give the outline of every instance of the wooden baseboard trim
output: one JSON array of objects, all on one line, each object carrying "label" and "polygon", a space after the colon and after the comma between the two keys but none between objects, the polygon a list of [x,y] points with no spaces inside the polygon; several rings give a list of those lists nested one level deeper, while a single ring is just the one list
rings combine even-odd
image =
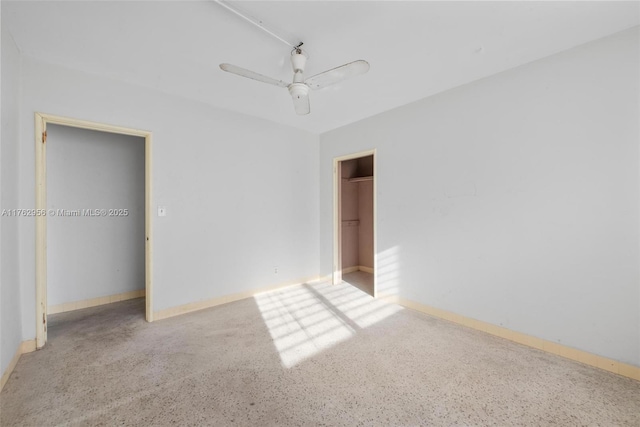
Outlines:
[{"label": "wooden baseboard trim", "polygon": [[618,374],[635,380],[640,381],[640,367],[635,366],[566,346],[561,344],[535,337],[485,322],[466,317],[461,315],[421,304],[416,302],[395,296],[384,298],[388,301],[394,302],[408,308],[461,325],[465,326],[521,344],[531,347],[594,367]]},{"label": "wooden baseboard trim", "polygon": [[331,274],[323,276],[321,276],[318,277],[314,280],[307,283],[317,283],[328,282],[332,282],[333,278],[333,275]]},{"label": "wooden baseboard trim", "polygon": [[354,266],[350,267],[344,268],[342,270],[342,275],[358,271],[361,271],[373,274],[374,273],[374,269],[370,267],[362,266]]},{"label": "wooden baseboard trim", "polygon": [[36,340],[28,340],[20,343],[12,359],[2,375],[0,382],[0,392],[1,392],[18,362],[22,354],[30,353],[36,350]]},{"label": "wooden baseboard trim", "polygon": [[205,309],[232,302],[252,297],[261,293],[292,286],[308,283],[318,283],[327,279],[323,277],[314,276],[305,280],[300,280],[282,283],[275,285],[265,287],[228,295],[223,296],[210,299],[186,304],[154,312],[154,322],[160,320]]},{"label": "wooden baseboard trim", "polygon": [[47,310],[47,314],[54,314],[76,310],[103,305],[115,302],[138,298],[145,296],[145,289],[132,291],[123,293],[107,296],[72,302],[49,306]]}]

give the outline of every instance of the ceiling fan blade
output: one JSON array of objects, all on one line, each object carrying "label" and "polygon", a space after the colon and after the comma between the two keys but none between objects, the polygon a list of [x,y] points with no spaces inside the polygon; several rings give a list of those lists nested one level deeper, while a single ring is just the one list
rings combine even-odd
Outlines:
[{"label": "ceiling fan blade", "polygon": [[220,64],[220,68],[224,71],[228,72],[244,77],[252,79],[258,81],[282,87],[287,87],[290,85],[283,81],[271,78],[249,70],[230,64],[222,63],[224,64]]},{"label": "ceiling fan blade", "polygon": [[358,60],[315,75],[305,80],[305,82],[311,89],[320,89],[357,75],[366,73],[370,67],[368,62],[363,60]]},{"label": "ceiling fan blade", "polygon": [[310,103],[308,93],[304,94],[292,94],[292,98],[295,110],[298,115],[306,115],[310,113]]}]

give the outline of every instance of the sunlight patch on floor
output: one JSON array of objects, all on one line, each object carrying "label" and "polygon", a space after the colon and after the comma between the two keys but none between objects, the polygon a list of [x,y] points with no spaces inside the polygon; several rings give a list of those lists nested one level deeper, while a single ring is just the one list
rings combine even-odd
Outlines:
[{"label": "sunlight patch on floor", "polygon": [[346,316],[354,322],[359,328],[364,329],[386,318],[402,309],[399,305],[391,304],[379,299],[375,299],[364,292],[351,286],[343,295],[337,295],[330,299],[331,303]]},{"label": "sunlight patch on floor", "polygon": [[335,285],[323,283],[311,285],[306,284],[260,294],[254,297],[280,357],[283,368],[290,368],[322,351],[332,347],[351,338],[360,330],[370,326],[401,310],[400,306],[375,299],[362,291],[346,283]]}]

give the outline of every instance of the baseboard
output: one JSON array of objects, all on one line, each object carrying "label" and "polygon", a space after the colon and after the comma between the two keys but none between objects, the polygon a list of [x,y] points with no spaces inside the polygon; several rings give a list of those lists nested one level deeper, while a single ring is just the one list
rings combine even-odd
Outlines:
[{"label": "baseboard", "polygon": [[325,277],[314,276],[305,280],[300,280],[282,283],[275,285],[255,289],[238,293],[227,295],[206,300],[186,304],[154,312],[154,322],[160,320],[209,308],[228,303],[252,297],[258,294],[265,292],[306,283],[317,283],[325,280]]},{"label": "baseboard", "polygon": [[47,314],[54,314],[76,310],[107,304],[115,302],[138,298],[145,296],[145,289],[132,291],[123,293],[107,296],[72,302],[49,306],[47,310]]},{"label": "baseboard", "polygon": [[0,380],[0,392],[1,392],[18,362],[22,354],[28,353],[32,352],[36,350],[36,340],[28,340],[20,343],[17,350],[2,376]]},{"label": "baseboard", "polygon": [[374,273],[374,269],[370,267],[362,266],[354,266],[350,267],[344,268],[342,270],[342,274],[346,274],[358,271],[361,271],[373,274]]},{"label": "baseboard", "polygon": [[310,282],[313,283],[332,282],[333,278],[333,275],[331,274],[327,274],[329,275],[321,276]]},{"label": "baseboard", "polygon": [[624,376],[635,380],[640,381],[640,367],[628,364],[549,341],[488,323],[470,318],[450,312],[428,306],[396,296],[397,297],[386,297],[385,299],[411,309],[458,324],[468,327],[546,352]]}]

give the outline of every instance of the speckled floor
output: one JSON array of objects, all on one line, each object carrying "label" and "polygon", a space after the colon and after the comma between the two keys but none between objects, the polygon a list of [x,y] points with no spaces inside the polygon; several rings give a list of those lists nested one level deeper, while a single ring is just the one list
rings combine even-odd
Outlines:
[{"label": "speckled floor", "polygon": [[532,425],[615,425],[640,426],[640,383],[389,304],[381,303],[350,285],[301,285],[202,311],[148,324],[143,320],[144,300],[128,301],[51,316],[48,345],[42,350],[22,357],[0,396],[0,426],[90,425],[182,425],[254,425],[265,426],[298,425]]}]

